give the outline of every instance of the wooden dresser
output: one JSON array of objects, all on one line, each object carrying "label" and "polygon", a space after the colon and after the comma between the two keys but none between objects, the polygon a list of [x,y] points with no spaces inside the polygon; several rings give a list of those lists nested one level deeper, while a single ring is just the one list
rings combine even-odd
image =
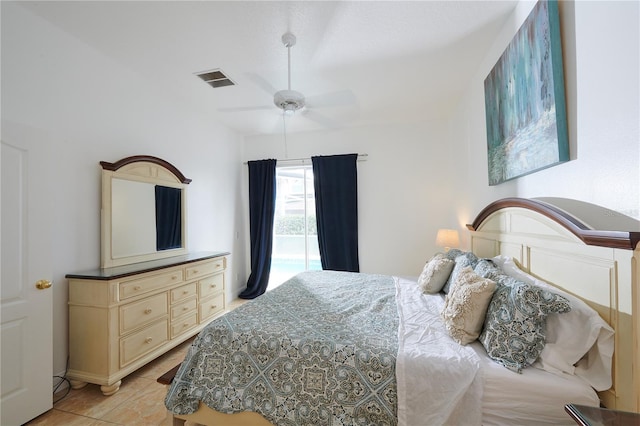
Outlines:
[{"label": "wooden dresser", "polygon": [[69,283],[69,368],[67,376],[75,390],[89,383],[99,384],[104,395],[111,395],[119,390],[122,378],[196,334],[212,319],[224,313],[225,303],[225,272],[228,252],[208,252],[183,255],[174,257],[122,266],[66,275]]}]

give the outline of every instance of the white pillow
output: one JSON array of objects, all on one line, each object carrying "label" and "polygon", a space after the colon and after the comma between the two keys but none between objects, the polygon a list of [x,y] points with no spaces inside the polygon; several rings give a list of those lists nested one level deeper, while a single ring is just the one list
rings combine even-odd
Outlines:
[{"label": "white pillow", "polygon": [[456,263],[440,253],[435,255],[432,259],[428,261],[418,279],[418,284],[424,294],[425,293],[434,294],[440,292],[447,281],[455,264]]},{"label": "white pillow", "polygon": [[463,345],[476,341],[481,332],[488,307],[497,286],[495,282],[487,278],[483,278],[476,274],[471,267],[465,267],[457,276],[451,291],[447,294],[441,315],[448,332],[454,340]]},{"label": "white pillow", "polygon": [[492,259],[501,266],[505,273],[521,281],[537,285],[546,289],[550,289],[568,299],[572,307],[571,311],[560,315],[551,315],[547,317],[546,345],[534,366],[552,372],[563,372],[580,376],[590,384],[594,389],[601,391],[609,389],[612,385],[611,370],[614,345],[614,330],[600,317],[597,312],[580,299],[528,274],[520,269],[513,259],[501,257]]}]

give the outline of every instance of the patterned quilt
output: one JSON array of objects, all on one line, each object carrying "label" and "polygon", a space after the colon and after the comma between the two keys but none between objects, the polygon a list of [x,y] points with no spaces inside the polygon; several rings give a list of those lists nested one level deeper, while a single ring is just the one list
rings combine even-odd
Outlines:
[{"label": "patterned quilt", "polygon": [[398,317],[395,295],[394,279],[388,276],[326,271],[313,271],[300,274],[277,288],[211,322],[194,341],[169,390],[165,402],[167,408],[178,415],[196,412],[200,401],[211,408],[224,413],[231,413],[248,410],[258,412],[275,425],[397,425],[396,355],[398,350]]}]

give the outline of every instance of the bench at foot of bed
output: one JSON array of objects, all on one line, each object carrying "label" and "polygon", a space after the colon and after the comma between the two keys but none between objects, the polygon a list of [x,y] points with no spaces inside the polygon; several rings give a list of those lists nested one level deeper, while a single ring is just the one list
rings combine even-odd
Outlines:
[{"label": "bench at foot of bed", "polygon": [[233,414],[226,414],[218,412],[201,403],[198,410],[195,413],[187,415],[173,415],[173,426],[181,426],[185,425],[185,421],[196,423],[208,426],[272,426],[274,425],[259,414],[255,412],[241,412]]},{"label": "bench at foot of bed", "polygon": [[[274,426],[259,414],[254,412],[243,412],[232,414],[226,414],[218,412],[210,408],[203,404],[199,404],[199,410],[192,414],[184,415],[173,414],[173,426],[184,426],[186,421],[208,426]],[[157,382],[169,386],[173,380],[181,364],[179,364],[165,373],[157,379]]]}]

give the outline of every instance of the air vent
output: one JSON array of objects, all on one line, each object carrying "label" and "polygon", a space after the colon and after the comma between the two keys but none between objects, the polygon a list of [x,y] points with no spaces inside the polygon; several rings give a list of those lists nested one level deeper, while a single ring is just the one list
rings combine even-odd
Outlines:
[{"label": "air vent", "polygon": [[196,73],[196,75],[212,87],[216,88],[235,85],[236,84],[219,69],[212,70]]}]

